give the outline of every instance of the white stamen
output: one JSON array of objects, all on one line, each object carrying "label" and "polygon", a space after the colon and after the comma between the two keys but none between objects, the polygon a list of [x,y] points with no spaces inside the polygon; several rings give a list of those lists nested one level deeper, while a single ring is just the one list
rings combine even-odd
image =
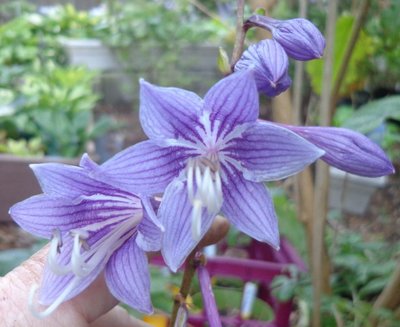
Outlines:
[{"label": "white stamen", "polygon": [[56,299],[54,302],[43,311],[37,311],[34,306],[34,300],[35,294],[38,288],[38,285],[34,285],[31,289],[29,295],[29,300],[28,305],[30,310],[32,314],[33,315],[38,318],[44,318],[48,316],[54,312],[58,307],[61,303],[63,303],[68,296],[78,284],[80,280],[80,278],[76,277],[70,283]]},{"label": "white stamen", "polygon": [[212,191],[212,183],[213,183],[211,175],[211,171],[209,167],[205,167],[204,176],[203,174],[201,184],[199,186],[200,198],[207,200],[204,202],[207,204],[209,203],[208,199],[211,194],[210,194]]},{"label": "white stamen", "polygon": [[221,177],[218,170],[217,172],[216,170],[215,174],[215,178],[216,194],[220,196],[219,197],[218,199],[222,206],[222,199],[223,201],[222,192],[222,188]]},{"label": "white stamen", "polygon": [[87,273],[84,268],[84,261],[80,251],[82,243],[81,235],[79,233],[75,233],[74,237],[72,253],[71,258],[71,262],[72,270],[75,275],[80,277],[84,277]]},{"label": "white stamen", "polygon": [[106,261],[116,249],[120,247],[125,241],[133,235],[136,231],[135,227],[137,224],[134,219],[128,219],[119,224],[111,231],[107,233],[105,237],[101,238],[91,245],[90,250],[82,252],[80,250],[83,242],[87,238],[86,235],[77,233],[74,238],[74,245],[71,258],[71,263],[72,269],[75,275],[80,277],[84,277],[91,273],[102,261]]},{"label": "white stamen", "polygon": [[193,202],[194,198],[194,187],[193,183],[194,173],[193,165],[191,162],[191,160],[190,159],[188,163],[187,180],[188,196],[190,201]]},{"label": "white stamen", "polygon": [[195,170],[195,179],[198,191],[197,189],[197,193],[198,192],[200,187],[201,187],[202,183],[202,176],[201,169],[200,167],[196,165]]},{"label": "white stamen", "polygon": [[193,203],[192,214],[192,236],[194,240],[199,241],[201,236],[201,227],[202,209],[203,205],[200,199],[195,199]]},{"label": "white stamen", "polygon": [[54,234],[53,238],[51,241],[48,259],[47,260],[48,265],[51,271],[55,274],[60,275],[64,275],[70,272],[71,272],[71,270],[69,266],[63,265],[58,263],[57,260],[59,254],[59,250],[61,245],[61,241],[60,243],[61,237],[59,232]]}]

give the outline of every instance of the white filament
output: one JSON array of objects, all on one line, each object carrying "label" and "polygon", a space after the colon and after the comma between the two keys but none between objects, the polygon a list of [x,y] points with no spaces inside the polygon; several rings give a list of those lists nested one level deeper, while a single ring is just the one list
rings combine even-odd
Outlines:
[{"label": "white filament", "polygon": [[61,235],[58,229],[54,233],[53,240],[52,238],[50,246],[49,255],[47,261],[49,267],[52,272],[58,275],[64,275],[70,272],[71,271],[69,266],[63,265],[58,263],[57,260],[59,254],[59,250],[62,245],[61,239]]},{"label": "white filament", "polygon": [[38,318],[44,318],[48,316],[54,312],[58,307],[61,303],[63,303],[68,296],[74,289],[78,284],[80,280],[80,278],[79,277],[75,277],[68,285],[63,291],[54,301],[54,302],[43,311],[37,311],[34,304],[35,302],[34,297],[35,299],[35,294],[38,288],[38,285],[34,285],[31,289],[29,295],[29,300],[28,305],[30,310],[32,314],[33,315]]},{"label": "white filament", "polygon": [[84,277],[91,273],[98,265],[102,260],[107,260],[112,253],[123,244],[126,240],[132,236],[136,229],[134,228],[136,224],[134,219],[128,219],[118,224],[116,228],[115,228],[93,244],[89,250],[81,252],[81,248],[84,243],[86,238],[84,234],[81,234],[74,231],[74,242],[71,259],[71,265],[73,273],[77,276]]},{"label": "white filament", "polygon": [[199,241],[201,236],[201,224],[202,208],[203,206],[201,201],[199,200],[194,200],[193,204],[192,213],[192,236],[194,240]]}]

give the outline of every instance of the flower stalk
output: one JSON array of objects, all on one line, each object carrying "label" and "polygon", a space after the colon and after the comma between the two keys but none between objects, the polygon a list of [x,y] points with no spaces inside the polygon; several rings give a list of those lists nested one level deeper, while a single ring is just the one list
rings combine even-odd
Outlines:
[{"label": "flower stalk", "polygon": [[245,27],[243,23],[244,19],[244,8],[245,0],[238,0],[237,3],[237,9],[236,32],[236,36],[233,50],[231,60],[231,69],[233,73],[235,65],[240,58],[243,52],[243,48],[247,29]]},{"label": "flower stalk", "polygon": [[179,308],[186,305],[186,299],[189,293],[192,281],[197,269],[200,265],[204,265],[205,261],[204,255],[196,248],[191,252],[186,261],[184,272],[179,293],[175,296],[173,309],[172,310],[171,317],[169,325],[170,327],[174,327],[177,319]]}]

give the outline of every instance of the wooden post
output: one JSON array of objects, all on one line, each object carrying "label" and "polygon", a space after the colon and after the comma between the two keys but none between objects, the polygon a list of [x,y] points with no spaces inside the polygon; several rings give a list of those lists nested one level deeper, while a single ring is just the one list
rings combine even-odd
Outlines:
[{"label": "wooden post", "polygon": [[[314,204],[312,228],[312,248],[313,246],[312,261],[313,293],[313,306],[312,327],[321,327],[321,296],[326,285],[329,285],[329,270],[327,275],[324,274],[323,260],[323,254],[325,246],[324,240],[326,219],[328,204],[329,180],[329,170],[327,165],[323,162],[319,161],[316,166],[316,179],[314,193]],[[336,21],[338,0],[330,0],[328,7],[328,13],[326,33],[326,45],[323,78],[323,86],[321,98],[320,113],[320,125],[329,127],[331,118],[331,86],[332,76],[333,58],[334,40]]]}]

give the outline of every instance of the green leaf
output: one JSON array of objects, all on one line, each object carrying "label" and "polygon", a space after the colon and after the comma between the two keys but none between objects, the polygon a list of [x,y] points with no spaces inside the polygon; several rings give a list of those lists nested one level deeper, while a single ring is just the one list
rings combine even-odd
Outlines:
[{"label": "green leaf", "polygon": [[285,302],[291,299],[295,295],[295,291],[298,284],[296,280],[292,278],[290,278],[286,276],[278,276],[276,277],[275,277],[271,284],[272,291],[274,296],[281,302]]},{"label": "green leaf", "polygon": [[361,297],[365,297],[369,295],[375,295],[381,292],[387,283],[388,282],[388,278],[377,278],[372,280],[371,280],[362,287],[359,292],[359,296]]},{"label": "green leaf", "polygon": [[392,119],[400,121],[400,96],[390,96],[377,100],[371,101],[366,104],[362,106],[350,116],[343,125],[344,127],[355,130],[361,133],[366,134],[372,131],[388,119]]}]

